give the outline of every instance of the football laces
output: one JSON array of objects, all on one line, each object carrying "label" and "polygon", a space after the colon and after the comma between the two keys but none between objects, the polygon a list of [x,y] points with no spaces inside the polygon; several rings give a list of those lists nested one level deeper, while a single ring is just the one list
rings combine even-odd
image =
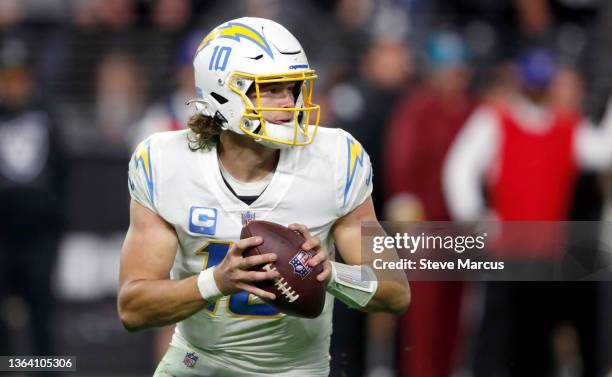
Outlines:
[{"label": "football laces", "polygon": [[[281,275],[280,277],[274,278],[274,284],[278,291],[281,292],[284,297],[291,303],[295,302],[299,297],[299,295],[289,284]],[[265,264],[262,268],[267,271],[275,271],[278,269],[270,263]]]}]

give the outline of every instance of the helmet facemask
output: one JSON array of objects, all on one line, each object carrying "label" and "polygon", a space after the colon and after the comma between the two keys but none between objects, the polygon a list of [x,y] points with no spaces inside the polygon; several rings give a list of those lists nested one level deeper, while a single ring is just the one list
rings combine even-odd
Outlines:
[{"label": "helmet facemask", "polygon": [[[239,72],[234,72],[228,81],[229,88],[242,97],[246,106],[240,122],[240,129],[244,134],[254,138],[257,142],[272,148],[285,148],[291,146],[303,146],[312,143],[317,132],[320,115],[320,107],[312,102],[313,86],[316,76],[313,70],[304,70],[304,71],[267,75],[255,75]],[[273,83],[286,83],[284,82],[295,83],[295,88],[293,93],[295,100],[293,107],[263,107],[261,99],[261,85]],[[264,112],[276,112],[288,112],[292,114],[290,122],[281,124],[269,122],[264,119]],[[252,101],[247,94],[248,89],[255,95]]]}]

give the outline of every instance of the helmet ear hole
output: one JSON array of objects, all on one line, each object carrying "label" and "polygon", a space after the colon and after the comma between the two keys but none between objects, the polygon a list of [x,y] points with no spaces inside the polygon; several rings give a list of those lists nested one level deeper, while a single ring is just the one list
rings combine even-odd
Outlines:
[{"label": "helmet ear hole", "polygon": [[221,129],[226,130],[228,129],[228,125],[227,127],[228,122],[226,118],[218,111],[216,111],[214,117],[213,116],[214,121]]}]

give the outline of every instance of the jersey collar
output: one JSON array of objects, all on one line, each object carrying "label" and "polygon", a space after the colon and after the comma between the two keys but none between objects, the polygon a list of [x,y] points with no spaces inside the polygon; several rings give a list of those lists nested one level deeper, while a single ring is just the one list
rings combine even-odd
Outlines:
[{"label": "jersey collar", "polygon": [[271,181],[259,198],[249,205],[246,204],[236,197],[226,185],[221,174],[216,147],[210,151],[201,154],[201,165],[204,170],[204,177],[208,177],[212,181],[204,183],[209,187],[224,210],[228,212],[259,211],[264,212],[260,218],[266,217],[264,213],[275,209],[287,193],[294,179],[297,169],[296,169],[302,147],[296,147],[281,149],[278,164],[274,173]]}]

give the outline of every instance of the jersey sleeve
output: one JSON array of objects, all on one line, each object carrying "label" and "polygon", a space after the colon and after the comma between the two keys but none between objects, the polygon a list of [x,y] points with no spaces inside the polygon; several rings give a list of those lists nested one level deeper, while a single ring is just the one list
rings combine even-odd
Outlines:
[{"label": "jersey sleeve", "polygon": [[337,199],[340,218],[353,210],[361,204],[371,195],[373,187],[372,180],[373,174],[372,165],[369,156],[360,143],[351,135],[345,131],[340,130],[336,149],[337,153],[336,164],[336,183]]},{"label": "jersey sleeve", "polygon": [[150,137],[139,144],[136,148],[129,163],[128,178],[128,186],[131,198],[144,206],[157,213],[158,211],[158,196],[156,184],[158,179],[156,179],[158,166],[156,165],[158,157],[154,148],[154,140]]}]

